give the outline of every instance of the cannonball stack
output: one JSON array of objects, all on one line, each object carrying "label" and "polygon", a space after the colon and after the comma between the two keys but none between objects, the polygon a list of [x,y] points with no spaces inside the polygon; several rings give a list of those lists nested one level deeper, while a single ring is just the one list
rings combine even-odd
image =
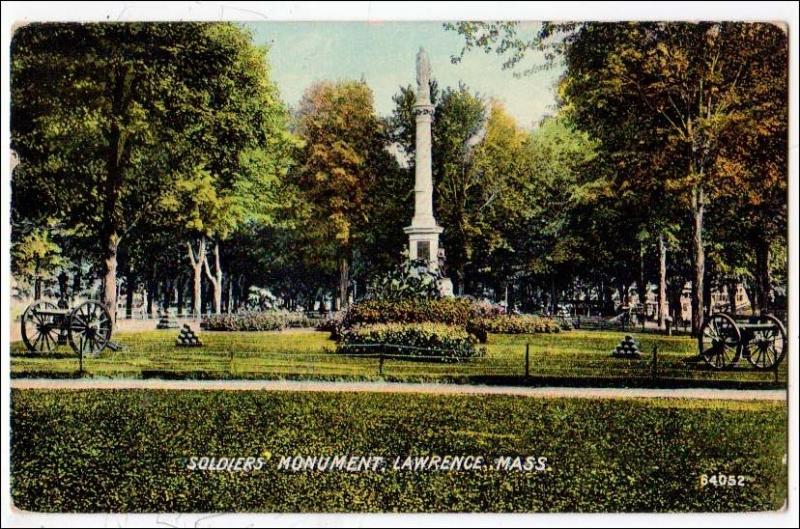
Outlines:
[{"label": "cannonball stack", "polygon": [[176,316],[173,310],[168,309],[162,312],[161,312],[159,321],[157,325],[157,329],[175,329],[179,328],[179,324],[177,320]]},{"label": "cannonball stack", "polygon": [[199,347],[204,345],[201,340],[195,333],[188,324],[184,324],[176,341],[176,346],[193,347]]},{"label": "cannonball stack", "polygon": [[612,357],[619,358],[638,359],[642,356],[639,350],[638,345],[631,335],[626,335],[612,353]]}]

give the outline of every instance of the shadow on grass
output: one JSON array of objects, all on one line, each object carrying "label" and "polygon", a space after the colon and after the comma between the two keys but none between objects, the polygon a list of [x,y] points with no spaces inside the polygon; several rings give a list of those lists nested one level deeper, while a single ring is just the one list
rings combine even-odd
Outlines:
[{"label": "shadow on grass", "polygon": [[74,379],[80,378],[174,380],[277,380],[343,382],[371,382],[434,383],[469,385],[540,387],[627,388],[679,389],[684,388],[733,389],[786,389],[786,383],[772,380],[720,380],[672,378],[622,377],[578,377],[535,375],[527,377],[519,375],[465,375],[430,377],[423,376],[363,375],[288,374],[281,375],[256,373],[252,374],[242,373],[231,374],[227,372],[148,370],[143,370],[140,375],[135,377],[110,375],[95,377],[90,373],[81,373],[77,371],[56,373],[30,371],[19,374],[12,373],[11,377],[19,379],[30,378]]}]

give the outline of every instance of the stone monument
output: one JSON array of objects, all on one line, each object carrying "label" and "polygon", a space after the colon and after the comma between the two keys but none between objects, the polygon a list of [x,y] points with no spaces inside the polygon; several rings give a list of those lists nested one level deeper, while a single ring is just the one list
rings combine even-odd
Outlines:
[{"label": "stone monument", "polygon": [[[428,55],[421,47],[416,57],[417,93],[414,111],[416,122],[415,160],[414,215],[410,225],[403,230],[409,235],[409,259],[420,259],[426,261],[430,270],[434,271],[438,270],[440,257],[439,236],[444,230],[437,223],[433,214],[433,189],[431,155],[432,140],[431,129],[434,108],[430,100],[430,80],[431,70]],[[440,289],[443,295],[452,295],[452,284],[449,279],[442,279]]]}]

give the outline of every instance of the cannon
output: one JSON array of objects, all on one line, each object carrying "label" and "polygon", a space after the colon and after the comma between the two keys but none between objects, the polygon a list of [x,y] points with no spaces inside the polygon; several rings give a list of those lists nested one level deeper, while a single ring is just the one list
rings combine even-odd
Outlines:
[{"label": "cannon", "polygon": [[765,314],[757,316],[736,316],[722,312],[711,315],[704,321],[698,338],[700,355],[711,368],[719,370],[735,366],[743,356],[753,367],[760,370],[776,369],[786,354],[786,331],[782,322],[775,315]]},{"label": "cannon", "polygon": [[73,308],[61,308],[48,301],[40,300],[30,304],[23,314],[21,324],[22,339],[29,352],[48,353],[58,346],[69,344],[76,353],[82,356],[96,356],[109,345],[112,332],[112,321],[110,313],[102,303],[92,300],[86,301]]}]

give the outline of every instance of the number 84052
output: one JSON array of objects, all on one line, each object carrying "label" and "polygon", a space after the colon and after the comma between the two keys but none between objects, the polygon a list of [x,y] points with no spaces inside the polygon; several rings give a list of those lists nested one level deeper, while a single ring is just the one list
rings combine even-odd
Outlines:
[{"label": "number 84052", "polygon": [[750,480],[748,476],[743,475],[723,474],[711,474],[710,476],[704,473],[700,477],[700,485],[702,489],[707,486],[722,487],[735,487],[737,486],[742,487]]}]

